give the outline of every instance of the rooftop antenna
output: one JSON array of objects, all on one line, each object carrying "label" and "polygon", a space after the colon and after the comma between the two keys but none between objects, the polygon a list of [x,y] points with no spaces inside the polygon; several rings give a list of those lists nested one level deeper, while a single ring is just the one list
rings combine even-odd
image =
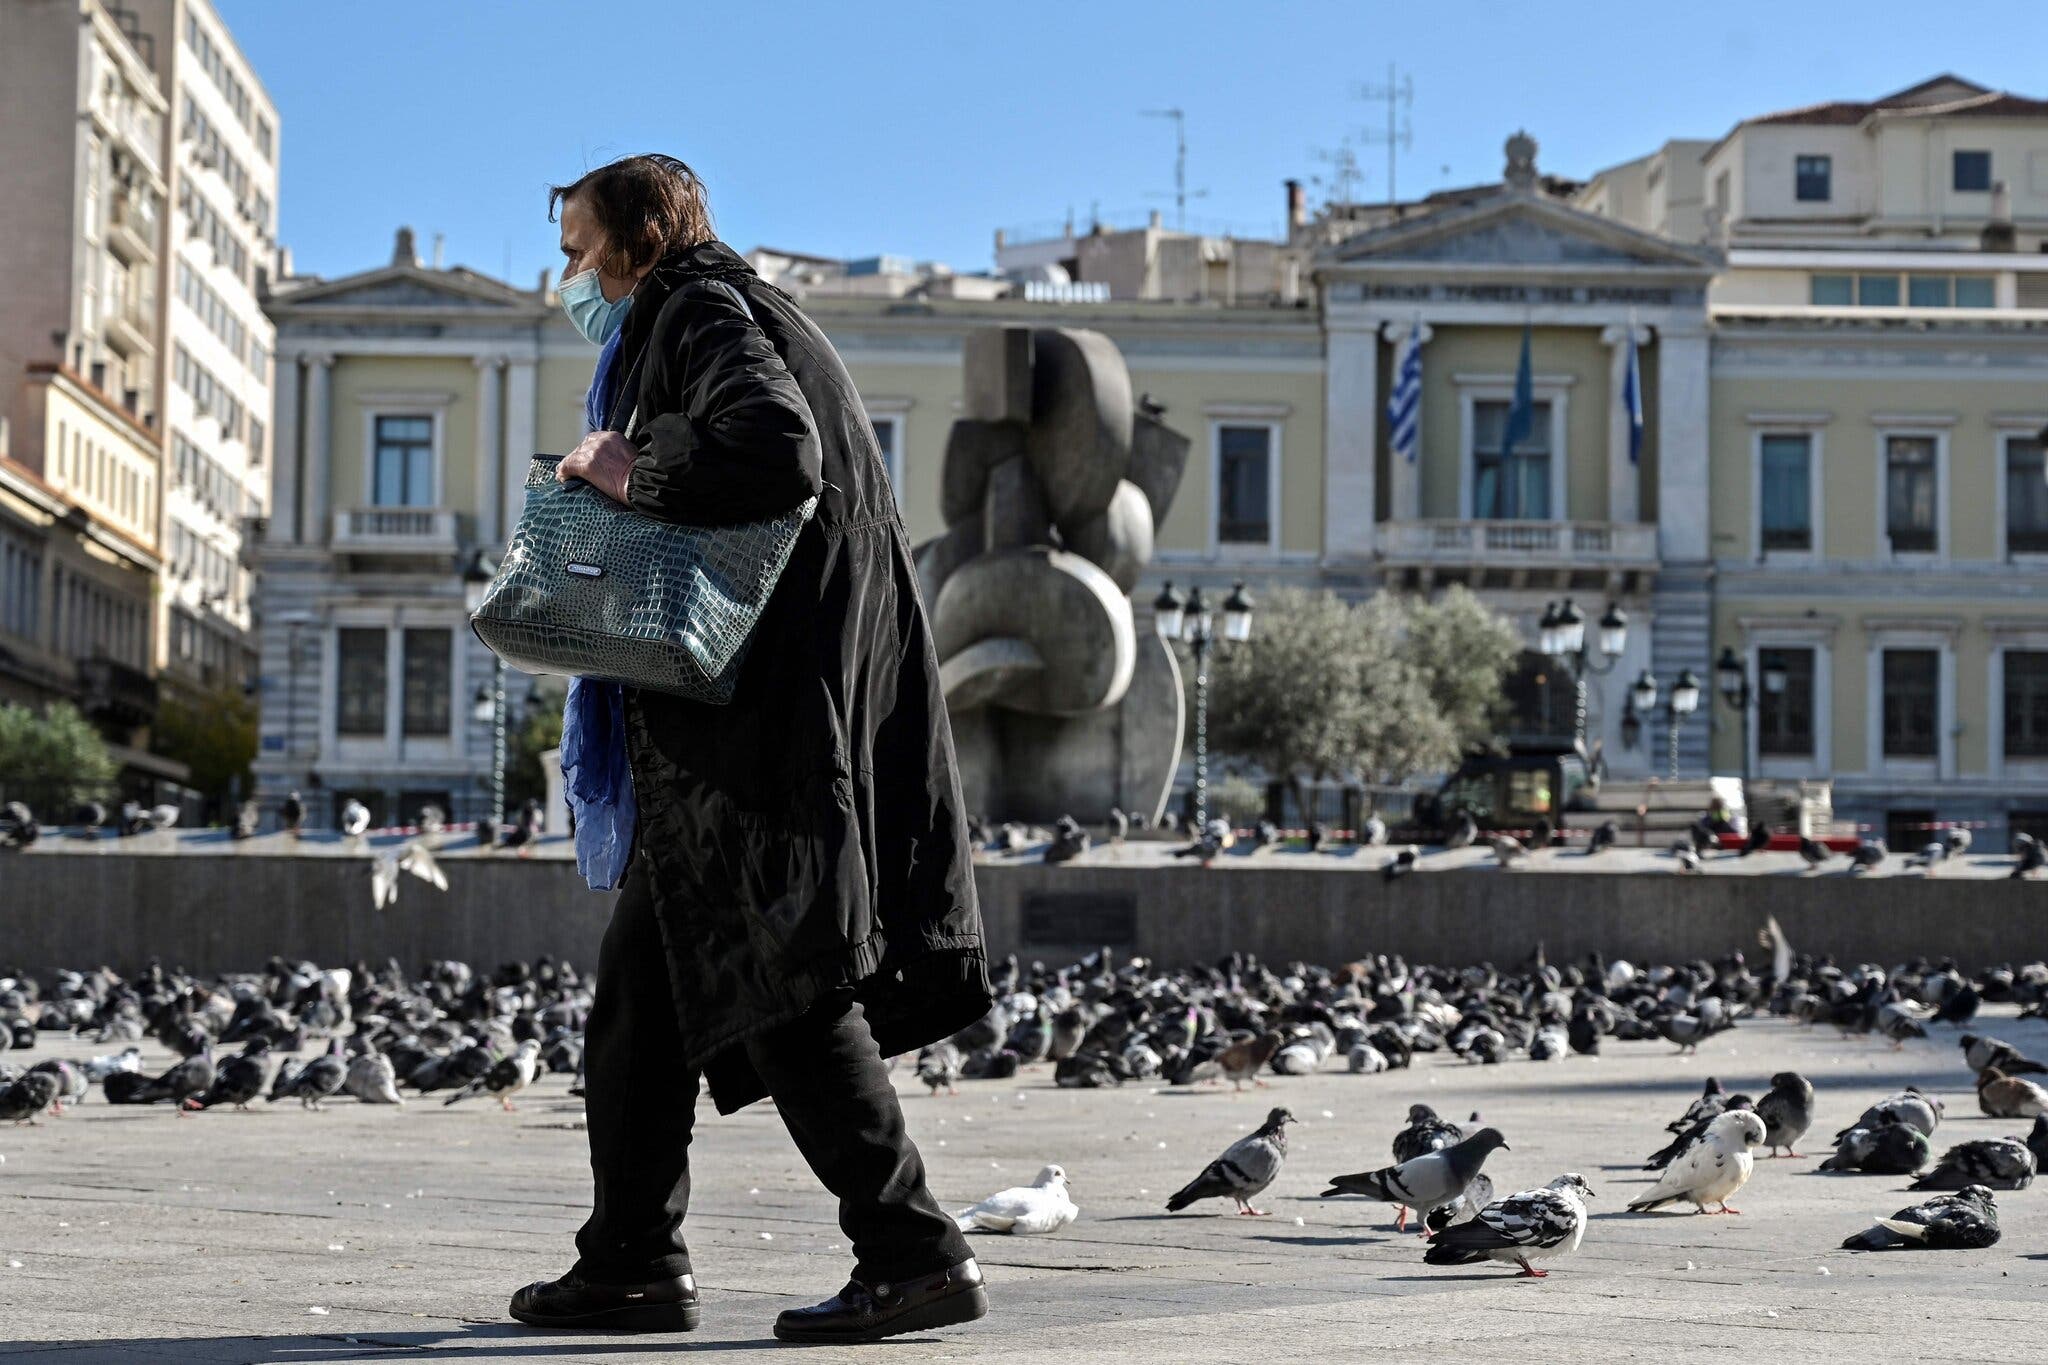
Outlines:
[{"label": "rooftop antenna", "polygon": [[1356,89],[1357,97],[1369,102],[1384,102],[1386,109],[1386,125],[1384,130],[1369,128],[1361,130],[1360,138],[1368,144],[1386,144],[1388,157],[1387,201],[1390,205],[1397,202],[1396,185],[1397,151],[1412,149],[1412,127],[1403,111],[1412,110],[1413,86],[1411,75],[1398,73],[1394,64],[1390,62],[1386,82],[1365,82]]},{"label": "rooftop antenna", "polygon": [[[1186,228],[1186,201],[1190,198],[1202,198],[1207,196],[1207,189],[1189,192],[1186,185],[1186,161],[1187,151],[1184,110],[1178,107],[1140,111],[1142,116],[1172,119],[1175,127],[1176,149],[1173,198],[1176,205],[1176,231],[1184,232]],[[1147,197],[1165,197],[1156,193]]]},{"label": "rooftop antenna", "polygon": [[1334,204],[1349,204],[1355,202],[1356,189],[1365,181],[1365,173],[1359,165],[1353,140],[1347,137],[1337,147],[1312,149],[1311,154],[1313,158],[1328,165],[1330,169],[1327,175],[1311,175],[1310,182],[1327,191],[1327,202]]}]

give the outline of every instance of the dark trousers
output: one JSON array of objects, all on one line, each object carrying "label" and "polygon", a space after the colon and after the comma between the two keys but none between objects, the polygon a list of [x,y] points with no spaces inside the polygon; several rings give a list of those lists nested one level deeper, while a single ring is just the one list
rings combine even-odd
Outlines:
[{"label": "dark trousers", "polygon": [[[700,1085],[698,1073],[677,1060],[685,1053],[644,864],[635,859],[603,941],[585,1048],[587,1127],[595,1184],[594,1211],[577,1236],[577,1274],[594,1283],[638,1283],[688,1273],[692,1270],[682,1231],[691,1185],[687,1152]],[[860,1006],[844,992],[827,997],[808,1013],[740,1044],[765,1083],[797,1148],[823,1185],[840,1200],[840,1225],[852,1244],[860,1277],[870,1282],[904,1279],[957,1265],[973,1254],[953,1222],[937,1205],[926,1185],[922,1160],[906,1133],[897,1097]]]}]

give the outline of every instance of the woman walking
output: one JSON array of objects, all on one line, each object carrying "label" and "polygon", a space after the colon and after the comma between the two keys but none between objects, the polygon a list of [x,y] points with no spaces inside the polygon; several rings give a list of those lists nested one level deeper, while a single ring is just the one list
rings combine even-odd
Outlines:
[{"label": "woman walking", "polygon": [[990,994],[955,760],[936,660],[905,534],[870,425],[842,362],[811,320],[713,235],[700,181],[680,160],[652,154],[621,159],[550,192],[550,219],[560,207],[564,311],[602,349],[589,407],[592,431],[558,467],[641,515],[702,526],[763,521],[819,499],[758,624],[731,703],[719,707],[634,688],[572,701],[589,720],[583,744],[619,743],[630,771],[630,861],[601,952],[586,1045],[587,1127],[596,1192],[571,1271],[514,1294],[511,1315],[531,1325],[686,1331],[700,1312],[682,1229],[691,1185],[687,1151],[701,1076],[721,1114],[771,1096],[802,1157],[836,1198],[857,1265],[837,1296],[776,1319],[782,1340],[854,1343],[973,1320],[987,1311],[980,1273],[963,1238],[929,1193],[882,1058],[943,1038],[985,1013]]}]

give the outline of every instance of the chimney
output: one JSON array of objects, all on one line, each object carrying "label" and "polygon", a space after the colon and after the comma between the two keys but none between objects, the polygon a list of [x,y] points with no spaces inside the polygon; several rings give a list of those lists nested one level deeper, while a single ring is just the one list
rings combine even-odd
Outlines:
[{"label": "chimney", "polygon": [[1161,230],[1163,226],[1163,216],[1161,211],[1155,209],[1150,212],[1148,226],[1155,231]]},{"label": "chimney", "polygon": [[444,254],[445,236],[442,232],[434,233],[432,263],[433,269],[438,271],[444,269]]},{"label": "chimney", "polygon": [[548,296],[550,288],[551,274],[550,268],[544,267],[539,272],[537,287],[537,294],[543,298]]},{"label": "chimney", "polygon": [[2016,250],[2016,234],[2012,217],[2011,194],[2007,182],[2001,179],[1993,183],[1989,219],[1980,234],[1980,249],[1987,252],[2012,252]]},{"label": "chimney", "polygon": [[400,226],[396,232],[393,252],[390,264],[395,267],[402,266],[419,268],[421,263],[416,249],[414,231],[408,226]]},{"label": "chimney", "polygon": [[1006,243],[1006,233],[1004,229],[998,227],[994,233],[994,249],[999,253],[1005,249]]},{"label": "chimney", "polygon": [[1286,194],[1286,221],[1290,232],[1305,227],[1307,220],[1306,197],[1302,182],[1297,179],[1287,179],[1284,183]]}]

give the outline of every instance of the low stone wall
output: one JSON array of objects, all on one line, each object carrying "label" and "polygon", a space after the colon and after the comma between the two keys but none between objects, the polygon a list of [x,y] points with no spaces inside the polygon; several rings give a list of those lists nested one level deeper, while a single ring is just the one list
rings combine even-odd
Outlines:
[{"label": "low stone wall", "polygon": [[[1170,962],[1208,961],[1242,950],[1272,961],[1340,962],[1370,952],[1400,953],[1418,961],[1520,963],[1541,940],[1554,963],[1594,951],[1646,962],[1717,956],[1737,947],[1762,961],[1757,932],[1774,914],[1795,946],[1852,961],[1952,956],[1967,967],[2048,956],[2048,884],[1975,878],[1804,876],[1794,872],[1688,877],[1645,871],[1503,873],[1489,868],[1425,871],[1388,883],[1370,869],[1340,864],[1246,866],[1228,859],[1219,865],[1049,867],[1038,863],[985,864],[977,873],[991,950],[1055,963],[1103,944]],[[486,964],[543,954],[593,964],[613,898],[586,890],[570,861],[556,858],[447,858],[447,894],[404,878],[396,907],[372,908],[367,859],[326,856],[125,853],[101,846],[88,853],[0,857],[0,967],[137,966],[152,959],[198,971],[250,969],[274,954],[332,963],[395,957],[409,968],[439,956]]]}]

